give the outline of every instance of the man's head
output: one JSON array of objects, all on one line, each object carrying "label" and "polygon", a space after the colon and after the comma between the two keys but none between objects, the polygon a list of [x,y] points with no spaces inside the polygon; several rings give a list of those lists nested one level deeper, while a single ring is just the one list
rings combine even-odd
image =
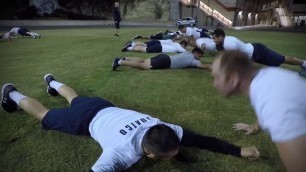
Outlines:
[{"label": "man's head", "polygon": [[218,56],[213,63],[212,68],[212,74],[214,78],[214,87],[222,94],[226,96],[230,96],[238,93],[246,91],[244,90],[240,90],[242,89],[241,84],[244,83],[252,76],[254,69],[252,63],[250,59],[248,59],[247,55],[241,52],[234,50],[236,51],[225,51]]},{"label": "man's head", "polygon": [[178,28],[178,30],[182,32],[182,33],[186,33],[186,26],[184,25],[179,25]]},{"label": "man's head", "polygon": [[186,40],[182,40],[179,44],[184,48],[188,47],[186,46],[188,45]]},{"label": "man's head", "polygon": [[216,29],[212,34],[212,38],[217,45],[221,44],[224,40],[225,36],[225,34],[224,30],[220,29]]},{"label": "man's head", "polygon": [[145,134],[142,141],[143,149],[143,150],[149,158],[156,158],[166,160],[168,160],[175,156],[178,153],[179,149],[180,142],[179,138],[173,129],[163,124],[159,124],[150,128]]},{"label": "man's head", "polygon": [[204,52],[199,48],[197,47],[192,50],[192,55],[193,53],[196,59],[200,59],[200,56],[201,58],[204,54]]},{"label": "man's head", "polygon": [[115,2],[115,7],[119,7],[119,2]]}]

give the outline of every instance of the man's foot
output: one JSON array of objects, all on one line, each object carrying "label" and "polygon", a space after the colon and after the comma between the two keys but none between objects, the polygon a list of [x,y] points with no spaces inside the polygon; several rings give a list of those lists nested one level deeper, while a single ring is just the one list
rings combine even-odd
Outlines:
[{"label": "man's foot", "polygon": [[135,40],[141,38],[141,36],[139,36],[138,34],[134,36],[136,37],[132,38]]},{"label": "man's foot", "polygon": [[113,34],[118,37],[120,36],[117,34]]},{"label": "man's foot", "polygon": [[1,105],[4,110],[9,113],[14,112],[16,109],[17,111],[17,104],[9,97],[9,93],[13,91],[17,91],[17,90],[14,86],[14,85],[10,83],[7,83],[3,85],[1,91]]},{"label": "man's foot", "polygon": [[119,57],[115,57],[113,61],[112,68],[113,71],[117,71],[116,70],[120,65],[118,63],[120,59]]},{"label": "man's foot", "polygon": [[302,65],[301,70],[300,72],[299,70],[299,74],[303,76],[306,76],[306,67],[303,67]]},{"label": "man's foot", "polygon": [[131,47],[133,45],[131,44],[133,43],[129,42],[122,48],[122,52],[126,52],[128,47]]},{"label": "man's foot", "polygon": [[53,88],[51,88],[50,83],[52,81],[56,81],[53,75],[51,74],[47,74],[44,76],[44,80],[48,86],[47,87],[47,93],[51,96],[57,96],[58,94],[57,90]]}]

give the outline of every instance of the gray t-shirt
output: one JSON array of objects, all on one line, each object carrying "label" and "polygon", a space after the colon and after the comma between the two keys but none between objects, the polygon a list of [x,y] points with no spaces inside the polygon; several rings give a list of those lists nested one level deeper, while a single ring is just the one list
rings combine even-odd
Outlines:
[{"label": "gray t-shirt", "polygon": [[181,68],[196,67],[202,63],[200,61],[195,59],[194,55],[190,52],[188,51],[186,51],[176,55],[170,56],[171,61],[171,65],[170,68],[176,69]]}]

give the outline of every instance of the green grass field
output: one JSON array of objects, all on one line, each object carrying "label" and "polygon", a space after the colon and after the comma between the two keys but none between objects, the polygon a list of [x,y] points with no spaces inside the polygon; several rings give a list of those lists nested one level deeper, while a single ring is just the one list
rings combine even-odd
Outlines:
[{"label": "green grass field", "polygon": [[[233,124],[238,122],[251,123],[255,122],[255,116],[248,100],[243,97],[224,99],[212,86],[213,80],[210,73],[204,70],[196,69],[142,71],[121,66],[115,73],[111,69],[112,60],[116,56],[139,56],[145,58],[151,57],[153,54],[121,52],[121,47],[137,33],[144,34],[154,33],[165,28],[145,29],[121,28],[121,38],[113,37],[114,29],[66,29],[36,30],[43,35],[42,39],[34,40],[27,38],[14,39],[13,42],[0,41],[0,85],[11,81],[19,91],[42,102],[48,108],[69,106],[63,98],[57,97],[51,97],[46,94],[46,87],[43,81],[44,74],[53,73],[58,80],[74,88],[80,95],[97,96],[107,99],[120,107],[136,110],[159,118],[164,121],[181,125],[196,132],[203,134],[221,138],[240,146],[257,146],[261,153],[261,158],[257,161],[250,161],[226,155],[217,154],[194,148],[182,149],[194,161],[187,163],[176,160],[166,161],[157,161],[144,158],[128,170],[131,171],[207,171],[231,171],[278,172],[284,170],[276,148],[267,134],[262,133],[246,137],[243,132],[235,132],[231,129]],[[11,114],[6,113],[0,109],[0,171],[51,171],[88,171],[98,158],[102,151],[99,145],[92,138],[68,135],[54,131],[41,130],[39,122],[21,110]],[[234,31],[228,30],[228,35],[236,36],[246,42],[260,42],[281,53],[299,57],[305,59],[306,34],[294,33],[243,31]],[[206,55],[202,62],[212,62],[213,58],[211,55]],[[300,67],[284,66],[283,67],[298,71]]]}]

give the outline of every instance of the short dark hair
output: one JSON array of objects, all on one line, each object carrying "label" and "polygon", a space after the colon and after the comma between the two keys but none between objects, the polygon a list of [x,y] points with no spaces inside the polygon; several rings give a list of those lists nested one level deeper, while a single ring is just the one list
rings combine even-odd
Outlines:
[{"label": "short dark hair", "polygon": [[185,28],[187,26],[183,25],[179,25],[178,28],[179,30]]},{"label": "short dark hair", "polygon": [[217,29],[213,31],[212,35],[216,35],[214,36],[218,37],[220,36],[225,37],[225,33],[224,30],[220,29]]},{"label": "short dark hair", "polygon": [[182,45],[187,46],[188,44],[186,40],[183,40],[178,44]]},{"label": "short dark hair", "polygon": [[178,148],[180,144],[180,140],[178,136],[173,129],[166,125],[162,124],[158,124],[156,125],[151,127],[145,134],[143,138],[142,144],[144,148],[149,152],[146,153],[154,153],[155,156],[160,157]]},{"label": "short dark hair", "polygon": [[199,48],[197,47],[193,49],[192,52],[193,53],[201,53],[203,56],[204,52]]},{"label": "short dark hair", "polygon": [[0,39],[3,39],[3,36],[0,35]]},{"label": "short dark hair", "polygon": [[233,73],[237,73],[239,76],[243,77],[246,75],[250,74],[250,73],[254,67],[252,61],[248,58],[247,54],[244,53],[237,50],[231,50],[229,51],[225,51],[219,56],[220,60],[220,70],[223,70],[226,80],[228,80]]}]

